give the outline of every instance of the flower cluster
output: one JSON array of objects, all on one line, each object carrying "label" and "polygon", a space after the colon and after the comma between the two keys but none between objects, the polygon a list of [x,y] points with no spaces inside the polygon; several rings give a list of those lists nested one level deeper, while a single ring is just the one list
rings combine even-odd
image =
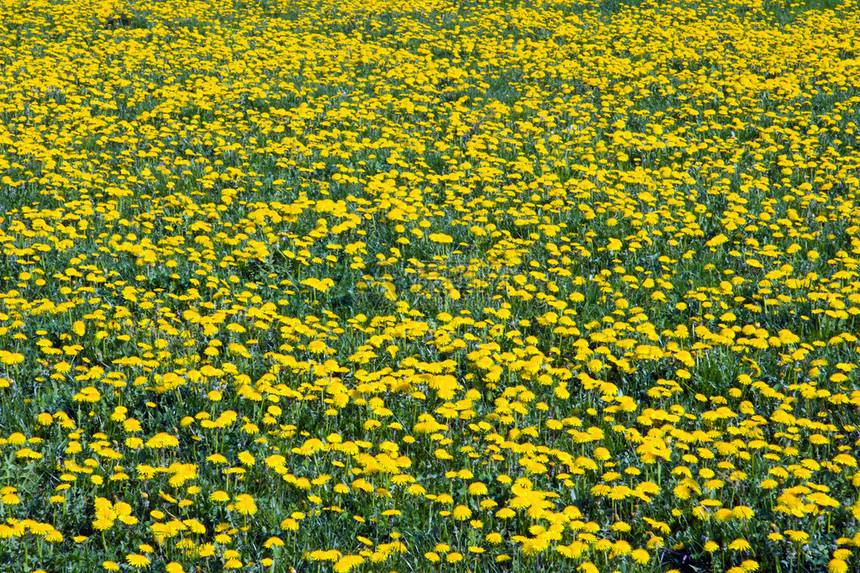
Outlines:
[{"label": "flower cluster", "polygon": [[293,571],[613,571],[847,571],[860,565],[860,384],[860,8],[855,0],[753,1],[499,0],[208,0],[123,3],[66,1],[0,5],[0,250],[0,556],[24,570]]}]

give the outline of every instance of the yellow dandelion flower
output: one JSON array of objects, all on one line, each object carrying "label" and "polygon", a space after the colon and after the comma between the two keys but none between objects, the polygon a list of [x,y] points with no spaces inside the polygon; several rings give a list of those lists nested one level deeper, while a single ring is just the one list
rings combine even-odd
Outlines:
[{"label": "yellow dandelion flower", "polygon": [[470,484],[467,491],[469,495],[475,496],[482,495],[486,495],[488,492],[487,486],[481,482],[475,482]]},{"label": "yellow dandelion flower", "polygon": [[731,511],[732,517],[737,519],[748,520],[752,518],[755,513],[753,509],[747,506],[735,506]]},{"label": "yellow dandelion flower", "polygon": [[650,553],[645,549],[639,548],[632,551],[630,555],[634,562],[638,564],[646,564],[650,559]]},{"label": "yellow dandelion flower", "polygon": [[148,566],[150,563],[150,559],[144,555],[136,554],[128,554],[126,557],[126,561],[133,567],[139,569]]},{"label": "yellow dandelion flower", "polygon": [[508,519],[513,517],[517,514],[513,509],[505,507],[498,510],[495,515],[501,519]]},{"label": "yellow dandelion flower", "polygon": [[424,554],[424,557],[429,561],[433,563],[438,563],[441,559],[438,553],[434,552],[431,551]]},{"label": "yellow dandelion flower", "polygon": [[170,434],[164,433],[159,433],[146,441],[145,445],[147,448],[154,449],[168,448],[177,447],[179,444],[178,438]]},{"label": "yellow dandelion flower", "polygon": [[445,556],[446,562],[451,564],[456,563],[462,561],[463,557],[462,553],[456,552],[451,552]]},{"label": "yellow dandelion flower", "polygon": [[333,571],[336,573],[345,573],[361,565],[365,560],[364,558],[358,555],[346,555],[337,560],[333,567]]},{"label": "yellow dandelion flower", "polygon": [[257,507],[253,498],[253,497],[248,494],[241,494],[235,498],[234,504],[237,511],[244,515],[253,515],[257,513]]},{"label": "yellow dandelion flower", "polygon": [[452,515],[455,519],[459,521],[463,521],[467,520],[472,517],[472,512],[467,506],[463,505],[457,505],[453,510]]}]

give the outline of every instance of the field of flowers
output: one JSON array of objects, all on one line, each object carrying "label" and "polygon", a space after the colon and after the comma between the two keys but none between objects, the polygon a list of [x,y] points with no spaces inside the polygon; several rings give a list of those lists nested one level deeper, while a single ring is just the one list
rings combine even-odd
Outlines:
[{"label": "field of flowers", "polygon": [[860,7],[855,0],[783,3],[778,0],[519,0],[164,0],[155,2],[8,0],[0,9],[0,571],[346,571],[841,572],[860,569],[860,370]]}]

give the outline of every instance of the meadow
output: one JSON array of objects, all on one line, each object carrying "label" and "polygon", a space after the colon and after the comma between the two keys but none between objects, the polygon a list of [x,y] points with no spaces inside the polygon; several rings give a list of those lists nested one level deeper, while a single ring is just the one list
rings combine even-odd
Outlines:
[{"label": "meadow", "polygon": [[860,570],[860,384],[860,131],[860,9],[856,0],[495,0],[166,0],[160,1],[4,0],[0,13],[0,570],[12,572],[519,572],[844,572]]}]

